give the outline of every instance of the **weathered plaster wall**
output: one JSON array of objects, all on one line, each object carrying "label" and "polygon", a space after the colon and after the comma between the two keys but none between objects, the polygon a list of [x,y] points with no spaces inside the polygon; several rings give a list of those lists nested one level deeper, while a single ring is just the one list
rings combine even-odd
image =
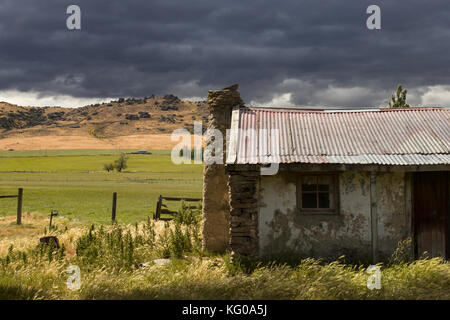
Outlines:
[{"label": "weathered plaster wall", "polygon": [[380,258],[385,260],[390,256],[397,246],[399,241],[403,240],[411,235],[411,209],[406,202],[411,200],[408,194],[410,188],[406,187],[410,180],[405,179],[405,173],[399,172],[395,173],[380,173],[377,178],[377,200],[378,222],[378,245]]},{"label": "weathered plaster wall", "polygon": [[[274,257],[285,255],[303,257],[313,257],[329,259],[335,259],[342,255],[346,256],[348,260],[358,260],[371,261],[371,221],[370,198],[370,173],[350,171],[339,173],[339,195],[340,209],[337,215],[329,215],[305,214],[297,212],[296,185],[297,174],[290,172],[282,172],[273,176],[262,176],[260,181],[258,226],[259,230],[259,253],[261,257]],[[395,249],[397,242],[405,236],[404,230],[406,221],[405,210],[404,181],[402,173],[384,173],[377,178],[379,213],[380,250],[384,253],[390,253]]]}]

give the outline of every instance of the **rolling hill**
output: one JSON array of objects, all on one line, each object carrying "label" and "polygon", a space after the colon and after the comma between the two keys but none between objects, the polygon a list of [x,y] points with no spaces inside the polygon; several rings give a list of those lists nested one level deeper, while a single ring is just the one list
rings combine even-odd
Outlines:
[{"label": "rolling hill", "polygon": [[196,102],[183,100],[173,95],[169,94],[162,97],[129,98],[75,108],[19,106],[0,101],[0,150],[53,149],[96,148],[135,148],[148,147],[149,140],[154,148],[170,148],[174,143],[170,141],[170,135],[174,129],[184,128],[192,132],[194,125],[194,121],[202,121],[205,128],[208,120],[207,104],[204,100]]}]

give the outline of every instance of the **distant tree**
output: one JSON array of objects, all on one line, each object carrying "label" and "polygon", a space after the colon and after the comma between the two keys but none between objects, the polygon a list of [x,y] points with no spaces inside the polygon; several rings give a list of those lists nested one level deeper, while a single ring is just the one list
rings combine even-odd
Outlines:
[{"label": "distant tree", "polygon": [[114,168],[118,171],[116,172],[120,172],[128,167],[127,164],[128,158],[124,155],[126,154],[122,154],[118,159],[114,161]]},{"label": "distant tree", "polygon": [[396,96],[392,95],[391,102],[389,102],[389,108],[408,108],[410,107],[409,104],[406,104],[406,98],[407,90],[405,89],[403,89],[402,85],[398,85],[396,92]]},{"label": "distant tree", "polygon": [[195,158],[196,152],[197,152],[199,160],[201,161],[203,159],[204,149],[203,147],[201,148],[196,149],[192,148],[184,148],[179,150],[179,157],[182,158],[184,157],[189,159],[192,160],[198,160]]},{"label": "distant tree", "polygon": [[108,172],[113,171],[115,167],[113,163],[107,163],[109,164],[104,164],[103,168]]}]

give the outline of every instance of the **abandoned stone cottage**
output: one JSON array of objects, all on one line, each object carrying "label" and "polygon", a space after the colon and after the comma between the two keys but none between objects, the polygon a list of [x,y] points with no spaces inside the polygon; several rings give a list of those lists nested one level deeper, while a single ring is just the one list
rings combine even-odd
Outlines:
[{"label": "abandoned stone cottage", "polygon": [[[431,256],[449,257],[450,245],[449,193],[450,183],[450,109],[430,108],[351,110],[346,111],[250,108],[244,106],[236,85],[222,90],[209,92],[208,103],[211,112],[209,126],[221,130],[232,129],[226,151],[226,164],[207,164],[204,169],[203,241],[206,249],[217,251],[231,249],[234,255],[255,258],[275,257],[283,255],[332,259],[344,255],[350,259],[369,261],[386,260],[396,248],[399,241],[412,237],[413,253],[417,258],[426,251]],[[275,174],[264,174],[264,167],[278,163],[279,167]],[[277,133],[276,137],[270,134],[272,128]]]}]

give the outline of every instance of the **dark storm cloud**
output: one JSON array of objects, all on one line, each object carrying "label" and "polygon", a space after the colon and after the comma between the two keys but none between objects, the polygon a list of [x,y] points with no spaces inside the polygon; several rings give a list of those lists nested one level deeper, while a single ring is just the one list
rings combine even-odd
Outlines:
[{"label": "dark storm cloud", "polygon": [[[301,105],[335,105],[353,107],[371,106],[387,98],[397,84],[401,83],[420,94],[428,86],[450,84],[449,70],[450,66],[450,8],[445,0],[425,2],[420,0],[402,1],[250,1],[179,0],[135,1],[88,0],[84,1],[40,0],[3,0],[0,4],[0,90],[34,91],[46,94],[63,94],[79,97],[147,96],[153,93],[160,95],[170,92],[182,96],[205,96],[208,89],[220,88],[233,83],[239,83],[244,100],[265,102],[285,93],[291,93],[291,102]],[[82,31],[67,31],[66,26],[66,9],[72,3],[82,7]],[[382,30],[370,31],[366,28],[366,9],[371,3],[381,6]]]}]

